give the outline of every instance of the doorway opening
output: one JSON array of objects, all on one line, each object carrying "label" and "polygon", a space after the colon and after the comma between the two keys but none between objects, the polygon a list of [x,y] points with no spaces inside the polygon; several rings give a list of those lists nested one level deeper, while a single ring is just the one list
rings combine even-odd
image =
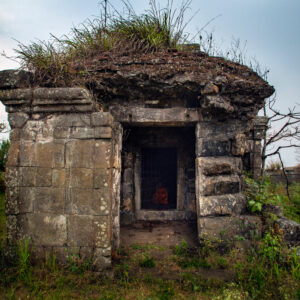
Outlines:
[{"label": "doorway opening", "polygon": [[160,210],[176,209],[177,205],[177,148],[143,148],[141,152],[142,167],[141,180],[141,209]]}]

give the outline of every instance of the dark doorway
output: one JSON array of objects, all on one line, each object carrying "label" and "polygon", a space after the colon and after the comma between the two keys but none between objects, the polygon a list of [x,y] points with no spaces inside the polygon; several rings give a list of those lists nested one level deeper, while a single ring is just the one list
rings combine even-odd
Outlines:
[{"label": "dark doorway", "polygon": [[148,209],[161,210],[172,209],[176,209],[177,187],[177,148],[144,148],[142,151],[142,168],[141,209]]}]

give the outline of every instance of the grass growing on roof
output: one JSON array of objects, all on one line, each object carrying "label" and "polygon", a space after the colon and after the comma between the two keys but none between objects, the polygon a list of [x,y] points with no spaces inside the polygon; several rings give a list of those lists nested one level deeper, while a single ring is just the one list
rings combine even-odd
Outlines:
[{"label": "grass growing on roof", "polygon": [[51,81],[52,85],[61,80],[70,81],[75,73],[81,74],[84,69],[84,60],[93,58],[103,51],[121,52],[124,51],[141,51],[145,52],[154,51],[161,49],[178,47],[179,43],[184,43],[188,37],[184,30],[191,19],[185,22],[185,15],[191,4],[191,0],[185,0],[178,9],[173,7],[173,1],[168,1],[166,7],[161,8],[155,0],[150,0],[149,5],[149,9],[140,15],[136,14],[129,0],[123,2],[125,5],[125,13],[120,13],[108,2],[112,10],[105,15],[102,12],[99,17],[89,20],[77,27],[73,27],[70,34],[62,37],[57,37],[51,34],[51,40],[47,41],[38,40],[27,45],[20,42],[15,50],[22,67],[35,73],[35,77],[44,82]]}]

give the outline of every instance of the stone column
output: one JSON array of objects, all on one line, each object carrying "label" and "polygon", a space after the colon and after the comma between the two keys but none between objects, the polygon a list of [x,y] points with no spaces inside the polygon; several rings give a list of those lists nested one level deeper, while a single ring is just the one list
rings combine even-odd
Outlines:
[{"label": "stone column", "polygon": [[253,134],[253,148],[251,160],[252,160],[252,172],[253,178],[257,180],[261,176],[262,162],[262,147],[261,142],[264,137],[265,132],[267,129],[268,118],[266,117],[261,117],[259,116],[254,119]]},{"label": "stone column", "polygon": [[94,105],[91,95],[85,88],[37,88],[35,89],[13,89],[0,91],[0,100],[6,105],[6,109],[9,113],[9,120],[12,130],[10,135],[11,145],[9,152],[6,174],[6,199],[7,233],[8,245],[12,245],[18,240],[30,238],[36,258],[44,258],[46,253],[50,254],[55,253],[58,261],[64,263],[68,255],[78,254],[83,260],[91,259],[94,268],[98,270],[109,266],[111,262],[112,223],[112,201],[114,196],[111,191],[120,189],[112,184],[119,181],[113,170],[120,170],[118,159],[114,161],[113,132],[113,118],[109,113],[99,112],[94,112]]}]

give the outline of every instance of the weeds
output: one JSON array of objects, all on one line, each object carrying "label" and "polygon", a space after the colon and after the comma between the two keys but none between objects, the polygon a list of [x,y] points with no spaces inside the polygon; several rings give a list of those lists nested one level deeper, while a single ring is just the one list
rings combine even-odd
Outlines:
[{"label": "weeds", "polygon": [[81,259],[78,253],[74,252],[73,253],[68,255],[67,258],[67,266],[69,270],[73,273],[78,274],[83,274],[84,272],[84,271],[92,269],[91,268],[91,261],[90,259],[86,260]]},{"label": "weeds", "polygon": [[148,9],[141,15],[136,14],[129,1],[124,1],[125,7],[125,12],[119,12],[108,2],[112,11],[111,13],[106,12],[93,20],[89,20],[77,27],[72,27],[70,36],[65,35],[61,38],[51,35],[50,41],[43,41],[31,42],[28,46],[18,41],[18,48],[15,50],[22,67],[34,72],[35,80],[54,86],[61,84],[70,84],[75,76],[85,76],[86,67],[82,67],[86,59],[91,59],[96,56],[101,52],[110,51],[118,53],[124,51],[139,51],[146,52],[169,48],[176,48],[181,43],[185,42],[188,36],[184,31],[191,19],[185,22],[185,15],[191,4],[191,0],[184,0],[178,10],[173,7],[173,1],[168,1],[167,6],[162,8],[159,5],[155,0],[150,0]]},{"label": "weeds", "polygon": [[[291,296],[294,291],[287,289],[285,286],[287,280],[287,276],[290,272],[295,280],[299,275],[299,269],[300,259],[295,254],[294,249],[291,253],[282,240],[280,235],[274,233],[274,230],[265,235],[265,237],[259,242],[257,246],[250,249],[248,256],[248,262],[244,267],[240,265],[237,266],[238,270],[237,275],[237,283],[241,283],[245,290],[254,298],[266,299],[271,297],[285,299],[287,295]],[[291,272],[293,269],[295,273]]]},{"label": "weeds", "polygon": [[30,259],[31,257],[30,249],[29,247],[30,239],[28,238],[23,241],[19,241],[18,246],[18,257],[19,259],[18,278],[26,284],[31,284],[32,282],[32,268]]},{"label": "weeds", "polygon": [[156,266],[156,264],[154,260],[154,257],[150,257],[146,254],[145,253],[143,260],[140,261],[139,265],[144,268],[152,268]]}]

